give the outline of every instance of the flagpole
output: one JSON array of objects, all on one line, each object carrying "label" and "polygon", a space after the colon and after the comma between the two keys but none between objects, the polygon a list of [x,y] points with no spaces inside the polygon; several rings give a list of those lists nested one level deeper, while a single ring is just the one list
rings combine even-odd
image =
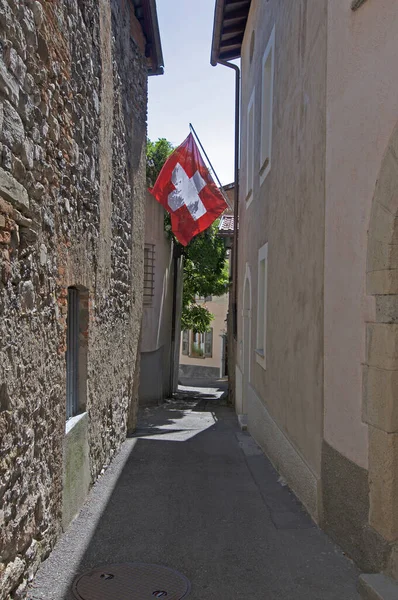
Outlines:
[{"label": "flagpole", "polygon": [[194,128],[192,124],[190,122],[189,125],[191,131],[194,135],[201,149],[204,154],[207,161],[216,179],[220,189],[222,192],[224,198],[230,209],[232,210],[232,207],[222,185],[212,164]]}]

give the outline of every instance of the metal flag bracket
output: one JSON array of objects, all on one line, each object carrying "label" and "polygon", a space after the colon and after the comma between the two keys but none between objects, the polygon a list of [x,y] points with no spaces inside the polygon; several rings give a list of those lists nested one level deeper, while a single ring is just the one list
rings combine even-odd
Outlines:
[{"label": "metal flag bracket", "polygon": [[225,201],[231,210],[232,210],[231,204],[226,194],[222,185],[214,168],[203,146],[200,139],[197,134],[192,124],[189,122],[189,127],[191,132],[192,132],[196,139],[206,159],[209,166],[209,170],[214,176],[218,184],[221,193]]}]

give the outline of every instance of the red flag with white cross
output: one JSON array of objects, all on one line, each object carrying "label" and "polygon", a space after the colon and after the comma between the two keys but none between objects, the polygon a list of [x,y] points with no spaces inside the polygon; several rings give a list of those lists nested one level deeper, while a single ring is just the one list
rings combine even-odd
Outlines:
[{"label": "red flag with white cross", "polygon": [[158,177],[154,186],[150,191],[157,201],[162,204],[171,216],[172,231],[177,239],[185,247],[193,237],[207,229],[224,211],[228,206],[212,178],[201,156],[191,132],[186,139],[170,156],[164,165]]}]

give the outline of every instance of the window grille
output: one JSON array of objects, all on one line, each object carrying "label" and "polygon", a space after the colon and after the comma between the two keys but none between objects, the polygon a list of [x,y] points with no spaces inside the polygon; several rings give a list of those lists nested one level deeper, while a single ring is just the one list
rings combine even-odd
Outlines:
[{"label": "window grille", "polygon": [[155,280],[155,244],[145,244],[144,251],[144,305],[151,305],[154,294]]}]

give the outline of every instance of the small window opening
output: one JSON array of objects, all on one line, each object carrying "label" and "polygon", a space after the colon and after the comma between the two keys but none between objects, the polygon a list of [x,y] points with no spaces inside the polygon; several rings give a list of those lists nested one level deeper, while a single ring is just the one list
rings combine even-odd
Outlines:
[{"label": "small window opening", "polygon": [[88,291],[82,288],[70,287],[68,292],[67,335],[66,368],[66,420],[86,410],[87,390],[87,366],[88,332],[89,313],[88,304]]}]

